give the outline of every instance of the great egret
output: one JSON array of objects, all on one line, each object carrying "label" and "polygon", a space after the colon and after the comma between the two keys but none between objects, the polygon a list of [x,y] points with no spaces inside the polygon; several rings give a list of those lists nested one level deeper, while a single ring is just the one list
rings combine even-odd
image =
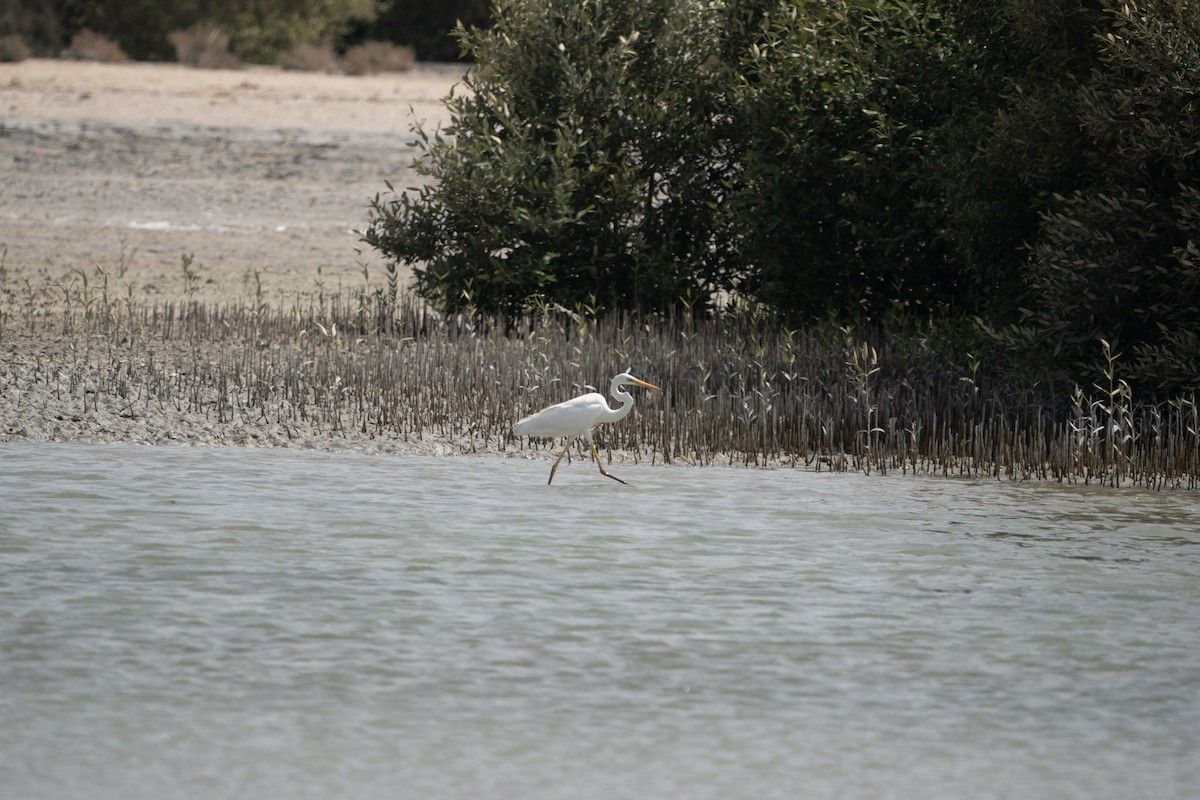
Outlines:
[{"label": "great egret", "polygon": [[551,484],[557,468],[576,438],[582,438],[590,447],[592,454],[601,474],[626,485],[625,481],[607,472],[601,462],[592,438],[592,431],[597,424],[616,422],[627,416],[633,407],[633,397],[621,388],[625,384],[632,384],[656,391],[662,391],[659,387],[639,379],[626,372],[613,377],[609,393],[621,404],[618,409],[610,409],[603,394],[592,392],[549,407],[522,419],[514,426],[514,433],[519,436],[567,437],[566,445],[555,461],[547,484]]}]

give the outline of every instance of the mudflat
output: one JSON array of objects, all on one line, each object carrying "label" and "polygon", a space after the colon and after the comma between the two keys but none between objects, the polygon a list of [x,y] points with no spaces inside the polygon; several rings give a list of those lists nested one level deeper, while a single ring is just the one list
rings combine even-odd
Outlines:
[{"label": "mudflat", "polygon": [[[338,377],[329,390],[297,402],[269,390],[265,406],[226,413],[242,395],[237,381],[265,378],[241,367],[265,353],[283,353],[288,369],[307,371],[319,325],[313,323],[275,342],[215,329],[203,334],[167,335],[151,321],[185,313],[202,318],[221,309],[273,309],[272,314],[315,301],[322,314],[331,298],[349,298],[388,285],[384,259],[360,241],[374,196],[420,184],[413,126],[435,128],[449,121],[443,101],[465,74],[462,66],[422,65],[409,72],[359,78],[262,68],[210,72],[165,64],[104,64],[51,60],[0,64],[0,443],[25,440],[301,447],[395,452],[458,453],[477,450],[472,438],[432,433],[415,437],[343,425],[338,412],[309,414],[307,403],[341,399]],[[181,381],[200,381],[185,391]]]},{"label": "mudflat", "polygon": [[278,69],[200,70],[173,64],[110,64],[38,59],[0,66],[0,248],[8,282],[36,285],[62,281],[79,271],[103,270],[116,288],[146,300],[179,295],[185,286],[184,256],[191,258],[193,298],[218,301],[244,296],[251,277],[273,295],[297,291],[323,282],[328,287],[361,280],[362,267],[382,269],[382,258],[359,240],[372,198],[387,191],[386,180],[399,189],[417,184],[413,127],[418,122],[432,129],[448,120],[443,100],[464,75],[460,65],[420,65],[409,72],[360,77],[284,71]]}]

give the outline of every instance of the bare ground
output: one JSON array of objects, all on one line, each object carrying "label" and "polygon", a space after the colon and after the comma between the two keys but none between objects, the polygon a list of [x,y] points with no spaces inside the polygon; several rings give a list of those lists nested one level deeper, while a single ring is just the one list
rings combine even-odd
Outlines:
[{"label": "bare ground", "polygon": [[[462,77],[460,66],[421,66],[408,73],[353,77],[259,69],[207,71],[157,64],[110,65],[48,60],[0,64],[0,441],[36,440],[288,446],[431,453],[470,452],[474,442],[449,440],[404,441],[330,431],[318,425],[279,426],[244,416],[225,423],[209,410],[183,410],[168,403],[130,403],[128,398],[147,397],[147,362],[201,364],[208,354],[182,352],[179,343],[87,339],[67,333],[40,314],[56,297],[83,296],[82,281],[107,282],[108,293],[150,306],[181,299],[246,304],[259,286],[266,302],[360,286],[364,264],[378,283],[384,262],[359,240],[370,200],[390,181],[399,189],[416,184],[412,127],[417,120],[432,128],[447,121],[442,100]],[[129,380],[115,395],[104,389],[115,370]],[[194,280],[185,279],[182,256],[191,255]]]},{"label": "bare ground", "polygon": [[178,294],[185,284],[182,256],[192,255],[200,299],[242,298],[255,271],[270,292],[289,293],[323,280],[330,287],[361,279],[361,268],[382,269],[382,260],[359,241],[370,201],[390,180],[398,189],[416,183],[412,126],[417,119],[432,128],[445,122],[443,99],[461,77],[462,68],[448,65],[422,66],[410,72],[367,77],[350,77],[255,68],[235,71],[197,70],[166,64],[111,65],[53,60],[0,64],[0,245],[7,282],[36,284],[69,280],[73,270],[104,269],[121,287],[147,299]]}]

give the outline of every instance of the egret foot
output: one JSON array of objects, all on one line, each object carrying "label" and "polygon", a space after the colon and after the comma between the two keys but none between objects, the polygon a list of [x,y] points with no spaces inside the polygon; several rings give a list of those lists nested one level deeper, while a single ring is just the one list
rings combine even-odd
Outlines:
[{"label": "egret foot", "polygon": [[592,454],[601,474],[607,477],[617,481],[622,484],[627,485],[629,484],[627,482],[607,472],[604,468],[599,457],[595,443],[591,445]]}]

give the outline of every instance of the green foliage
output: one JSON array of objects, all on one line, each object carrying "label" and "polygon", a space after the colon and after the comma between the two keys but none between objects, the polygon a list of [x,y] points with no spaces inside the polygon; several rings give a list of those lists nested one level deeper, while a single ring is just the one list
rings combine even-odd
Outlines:
[{"label": "green foliage", "polygon": [[425,174],[437,184],[378,202],[367,240],[401,262],[417,263],[420,291],[448,309],[470,302],[489,309],[518,307],[531,296],[546,295],[567,305],[659,307],[704,305],[717,292],[752,298],[799,320],[836,315],[874,320],[896,309],[973,311],[994,296],[998,281],[990,272],[971,272],[950,232],[956,225],[963,241],[988,225],[961,212],[961,167],[971,164],[990,85],[971,60],[982,45],[956,43],[954,20],[931,5],[881,0],[766,0],[734,4],[660,0],[650,3],[504,2],[491,32],[462,31],[464,50],[482,66],[472,77],[471,95],[453,100],[454,127],[445,134],[421,132]]},{"label": "green foliage", "polygon": [[[1010,329],[1009,345],[1023,358],[1033,355],[1049,375],[1064,383],[1094,381],[1104,365],[1097,363],[1097,341],[1106,340],[1126,354],[1125,377],[1167,394],[1198,388],[1200,377],[1200,201],[1200,9],[1193,5],[1157,0],[1121,4],[1097,15],[1093,29],[1096,54],[1088,74],[1055,94],[1058,106],[1053,115],[1033,99],[1020,109],[1030,120],[1057,119],[1074,134],[1059,138],[1059,150],[1070,145],[1069,169],[1041,163],[1028,183],[1053,187],[1043,206],[1024,274],[1030,293],[1024,321]],[[1021,130],[1038,129],[1027,122]]]},{"label": "green foliage", "polygon": [[939,232],[944,227],[943,144],[954,121],[974,108],[978,81],[959,64],[951,27],[930,5],[868,0],[817,0],[805,3],[779,3],[762,16],[737,65],[735,115],[744,134],[740,189],[729,215],[730,235],[736,237],[744,278],[741,290],[793,316],[811,320],[829,313],[873,320],[896,304],[912,309],[955,305],[963,299],[965,286]]},{"label": "green foliage", "polygon": [[70,16],[70,8],[80,0],[0,0],[0,61],[20,61],[32,54],[39,56],[57,55],[65,44],[64,24]]},{"label": "green foliage", "polygon": [[350,45],[372,40],[386,41],[413,47],[419,60],[451,62],[459,59],[462,52],[458,41],[453,32],[458,23],[468,27],[484,27],[490,23],[490,1],[486,0],[444,0],[438,3],[427,0],[387,0],[373,22],[356,25],[346,38],[346,44]]},{"label": "green foliage", "polygon": [[511,0],[497,6],[493,29],[460,29],[463,48],[479,62],[467,79],[468,91],[448,101],[454,121],[448,131],[418,131],[426,155],[421,170],[432,181],[419,189],[377,200],[366,240],[397,260],[415,264],[418,291],[441,307],[512,311],[543,295],[571,307],[659,309],[704,296],[720,285],[726,261],[716,234],[723,176],[715,169],[724,135],[720,73],[710,58],[719,48],[713,4],[702,2],[542,2]]},{"label": "green foliage", "polygon": [[174,52],[168,40],[169,34],[201,22],[217,26],[230,34],[232,51],[243,60],[261,63],[276,63],[298,43],[332,41],[344,34],[355,20],[371,20],[377,11],[375,0],[96,0],[81,8],[78,24],[114,38],[131,57],[143,60],[173,60]]},{"label": "green foliage", "polygon": [[337,41],[347,31],[354,20],[369,20],[376,14],[377,6],[376,0],[253,0],[249,2],[226,3],[221,10],[221,16],[212,20],[227,26],[233,37],[232,50],[244,59],[262,63],[276,63],[298,43],[328,42]]}]

